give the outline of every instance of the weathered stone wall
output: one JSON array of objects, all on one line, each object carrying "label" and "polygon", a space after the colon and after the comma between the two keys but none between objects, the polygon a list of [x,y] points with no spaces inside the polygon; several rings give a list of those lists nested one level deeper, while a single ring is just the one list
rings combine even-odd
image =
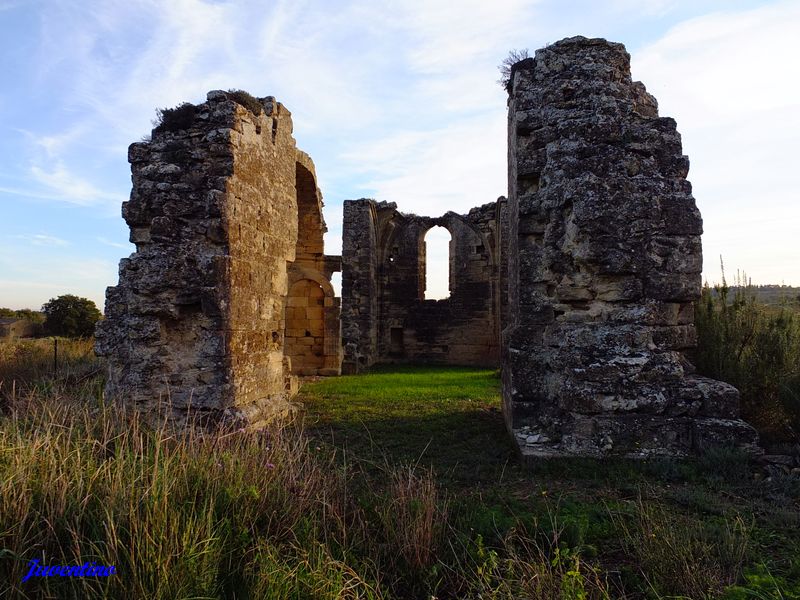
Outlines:
[{"label": "weathered stone wall", "polygon": [[378,242],[377,238],[378,220],[378,203],[367,199],[344,201],[343,212],[342,266],[342,344],[344,352],[342,367],[343,373],[351,374],[367,368],[378,360]]},{"label": "weathered stone wall", "polygon": [[717,444],[755,445],[755,432],[738,418],[738,392],[727,384],[697,376],[681,352],[696,344],[692,304],[700,292],[702,222],[686,178],[689,166],[674,119],[658,117],[657,104],[641,83],[630,81],[629,56],[621,44],[572,37],[549,46],[514,67],[509,88],[509,325],[505,332],[503,396],[507,422],[525,456],[544,456],[565,454],[646,456],[652,454],[682,455]]},{"label": "weathered stone wall", "polygon": [[[97,330],[97,353],[109,359],[107,394],[147,411],[180,420],[192,413],[210,421],[240,417],[254,424],[285,408],[287,398],[295,388],[290,372],[290,359],[285,352],[286,304],[298,243],[298,194],[313,185],[314,204],[305,207],[306,213],[318,211],[315,224],[307,215],[301,225],[322,227],[320,196],[313,178],[298,184],[299,165],[314,175],[310,159],[295,148],[290,112],[269,96],[245,108],[226,92],[209,92],[206,103],[184,111],[153,130],[152,141],[133,144],[129,150],[133,183],[130,200],[122,205],[137,251],[120,264],[120,284],[107,290],[106,317]],[[322,255],[321,245],[302,249]]]},{"label": "weathered stone wall", "polygon": [[330,282],[332,273],[341,270],[341,257],[324,255],[323,234],[327,230],[322,214],[322,196],[316,184],[316,176],[313,163],[306,153],[298,153],[296,168],[296,185],[299,228],[294,262],[289,267],[290,290],[286,318],[287,354],[291,359],[291,371],[297,375],[340,375],[342,359],[340,316],[340,299],[336,297]]},{"label": "weathered stone wall", "polygon": [[[466,216],[449,213],[436,219],[398,212],[394,203],[359,200],[345,202],[343,236],[343,324],[345,356],[344,369],[353,373],[376,362],[425,362],[443,364],[496,366],[499,362],[500,308],[501,295],[500,262],[499,202],[473,209]],[[428,230],[438,225],[450,231],[450,297],[442,300],[425,300],[425,252],[424,237]]]}]

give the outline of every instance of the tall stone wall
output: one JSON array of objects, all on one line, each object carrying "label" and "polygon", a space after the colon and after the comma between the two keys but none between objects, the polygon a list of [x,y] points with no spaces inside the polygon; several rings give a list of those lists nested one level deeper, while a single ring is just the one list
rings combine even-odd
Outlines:
[{"label": "tall stone wall", "polygon": [[514,66],[509,87],[509,300],[503,371],[503,398],[506,420],[524,456],[686,454],[719,444],[756,445],[755,431],[738,418],[738,391],[728,384],[697,376],[682,353],[696,344],[692,305],[700,291],[702,221],[686,178],[689,167],[674,120],[658,116],[656,99],[630,77],[629,57],[623,45],[578,37],[559,41]]},{"label": "tall stone wall", "polygon": [[[290,276],[298,250],[298,193],[302,190],[313,198],[305,213],[317,212],[315,227],[322,228],[321,199],[313,177],[297,184],[300,167],[313,175],[311,160],[295,146],[290,112],[271,97],[248,101],[241,95],[210,91],[205,104],[184,107],[165,116],[164,123],[153,130],[152,141],[133,144],[129,150],[133,184],[130,200],[122,207],[137,252],[121,261],[119,285],[107,289],[106,318],[98,325],[96,351],[107,358],[109,369],[107,394],[147,412],[182,421],[192,414],[206,420],[244,419],[253,425],[285,409],[288,396],[296,389],[291,374],[291,357],[285,350],[286,313]],[[318,263],[325,261],[320,244],[306,249]]]},{"label": "tall stone wall", "polygon": [[[499,363],[501,306],[499,202],[472,209],[466,216],[450,212],[437,219],[400,213],[394,203],[359,200],[345,202],[343,236],[343,342],[345,351],[344,370],[355,372],[376,362],[387,363],[424,362],[442,364],[495,366]],[[425,300],[425,278],[426,268],[425,235],[433,226],[442,226],[451,233],[449,270],[450,298],[439,300]]]},{"label": "tall stone wall", "polygon": [[378,223],[378,203],[367,199],[344,201],[343,212],[342,266],[342,344],[344,352],[342,371],[349,374],[356,373],[367,368],[378,360],[378,241],[377,237]]}]

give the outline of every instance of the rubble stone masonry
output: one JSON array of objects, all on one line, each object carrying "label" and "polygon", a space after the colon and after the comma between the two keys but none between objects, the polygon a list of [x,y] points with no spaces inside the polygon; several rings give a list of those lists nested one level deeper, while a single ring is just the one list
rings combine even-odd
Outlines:
[{"label": "rubble stone masonry", "polygon": [[508,425],[524,456],[591,455],[685,455],[715,445],[738,445],[753,450],[757,442],[754,430],[738,418],[738,391],[730,385],[695,375],[683,352],[696,344],[692,304],[700,294],[702,221],[686,178],[689,167],[673,118],[659,117],[655,98],[639,82],[631,82],[628,54],[622,44],[578,37],[559,41],[514,66],[509,87],[509,323],[504,336],[503,385],[504,411]]},{"label": "rubble stone masonry", "polygon": [[[314,365],[338,373],[340,360],[337,304],[322,297],[321,310],[329,310],[333,328],[326,339],[324,327],[314,317],[313,336],[292,334],[287,342],[287,303],[291,283],[316,304],[326,283],[332,299],[329,280],[315,268],[323,264],[321,200],[310,158],[295,148],[290,112],[271,96],[243,106],[236,95],[215,90],[200,106],[184,105],[178,115],[165,115],[164,123],[153,131],[152,141],[132,144],[129,150],[133,184],[130,200],[122,208],[137,252],[121,261],[119,285],[107,289],[106,317],[97,330],[97,353],[107,357],[109,368],[107,394],[151,414],[179,420],[195,415],[202,420],[241,420],[255,425],[285,410],[296,385],[292,373],[292,351],[304,366],[311,353]],[[298,236],[298,202],[303,208],[302,230]],[[305,346],[305,337],[310,337],[310,353],[296,349]],[[299,253],[303,265],[294,264]],[[303,272],[315,280],[304,281]],[[303,245],[313,237],[315,245]],[[337,258],[326,261],[336,266]]]},{"label": "rubble stone masonry", "polygon": [[[350,373],[360,372],[375,363],[420,363],[489,366],[495,367],[499,364],[501,303],[502,298],[500,221],[506,199],[502,199],[474,209],[464,216],[450,211],[441,217],[433,218],[401,213],[394,204],[366,199],[344,202],[343,255],[343,320],[344,371]],[[449,298],[437,300],[425,299],[426,263],[425,234],[434,226],[445,227],[451,234],[449,265]]]}]

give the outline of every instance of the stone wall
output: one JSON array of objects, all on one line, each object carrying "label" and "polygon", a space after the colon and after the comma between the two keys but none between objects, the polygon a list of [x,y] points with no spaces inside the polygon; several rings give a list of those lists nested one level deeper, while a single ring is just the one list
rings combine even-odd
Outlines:
[{"label": "stone wall", "polygon": [[327,230],[322,215],[322,197],[317,187],[313,161],[304,153],[299,153],[296,168],[298,218],[299,227],[294,261],[289,268],[290,287],[286,319],[287,355],[291,357],[292,374],[300,375],[340,375],[342,356],[340,320],[340,299],[336,297],[330,282],[332,273],[341,270],[341,258],[324,254],[323,235]]},{"label": "stone wall", "polygon": [[[327,260],[322,253],[321,197],[317,191],[311,160],[295,146],[290,112],[271,97],[260,99],[220,91],[208,93],[207,103],[166,114],[162,125],[153,130],[152,141],[133,144],[129,150],[133,184],[130,200],[122,206],[137,252],[121,261],[119,285],[107,289],[106,318],[98,325],[96,353],[107,357],[109,368],[107,394],[147,412],[182,421],[192,414],[204,420],[244,419],[254,425],[287,408],[286,400],[296,388],[291,373],[291,355],[285,345],[287,299],[291,284],[301,280],[305,271],[319,280],[325,277],[312,268],[321,264],[336,266],[336,259]],[[298,219],[304,232],[298,237]],[[331,312],[339,310],[331,301]],[[304,208],[299,218],[298,203]]]},{"label": "stone wall", "polygon": [[702,221],[686,178],[689,167],[674,120],[658,116],[657,103],[641,83],[630,81],[629,56],[621,44],[571,37],[547,47],[514,66],[509,87],[509,323],[504,336],[503,397],[506,420],[524,456],[585,455],[685,455],[719,443],[755,447],[755,431],[738,418],[738,392],[732,386],[695,375],[682,352],[696,345],[692,303],[700,293]]},{"label": "stone wall", "polygon": [[[501,252],[498,219],[505,199],[473,209],[466,216],[450,212],[437,219],[398,212],[395,204],[363,199],[344,203],[343,254],[343,320],[344,369],[348,372],[356,372],[377,362],[384,363],[424,362],[438,364],[495,366],[499,363],[501,282],[500,277]],[[442,226],[450,232],[450,297],[442,300],[425,300],[425,235],[433,226]]]}]

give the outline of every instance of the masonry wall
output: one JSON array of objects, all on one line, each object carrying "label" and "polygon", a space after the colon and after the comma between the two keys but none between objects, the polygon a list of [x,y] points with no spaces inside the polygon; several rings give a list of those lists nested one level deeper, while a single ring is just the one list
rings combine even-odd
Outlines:
[{"label": "masonry wall", "polygon": [[630,81],[629,56],[621,44],[572,37],[549,46],[514,67],[509,90],[509,301],[503,370],[504,411],[510,429],[525,456],[622,454],[636,457],[654,454],[682,455],[725,443],[754,448],[755,432],[738,418],[738,392],[732,386],[695,375],[683,352],[696,344],[692,305],[700,291],[702,221],[686,178],[689,167],[674,120],[658,116],[657,103],[641,83]]},{"label": "masonry wall", "polygon": [[316,184],[316,176],[313,163],[307,154],[300,152],[297,158],[295,173],[299,225],[294,262],[290,263],[288,272],[290,287],[286,316],[287,355],[291,361],[291,372],[296,375],[337,375],[341,373],[342,354],[340,317],[340,298],[336,297],[330,282],[332,273],[341,270],[341,257],[324,255],[323,235],[327,230],[322,213],[322,196]]},{"label": "masonry wall", "polygon": [[342,343],[344,354],[342,369],[343,373],[354,373],[367,368],[378,361],[378,204],[371,199],[344,201],[343,212],[342,266]]},{"label": "masonry wall", "polygon": [[[500,345],[500,303],[501,299],[499,209],[496,202],[472,210],[466,216],[449,212],[438,219],[400,213],[393,203],[358,200],[345,202],[343,244],[343,341],[345,352],[344,369],[353,373],[376,362],[387,363],[422,362],[440,364],[495,366],[499,363]],[[451,233],[449,273],[450,297],[443,300],[425,300],[425,234],[434,226],[443,226]]]},{"label": "masonry wall", "polygon": [[192,414],[207,420],[244,419],[254,425],[286,409],[286,398],[297,388],[291,376],[291,360],[285,352],[286,306],[290,283],[289,270],[295,261],[298,237],[297,163],[311,161],[296,149],[290,112],[272,98],[263,98],[245,108],[232,93],[210,91],[206,103],[185,110],[153,131],[152,141],[133,144],[129,150],[133,184],[130,200],[123,204],[123,216],[131,229],[131,241],[136,244],[136,253],[120,262],[120,284],[107,290],[106,317],[97,328],[97,353],[107,357],[109,368],[107,394],[147,412],[183,421]]}]

